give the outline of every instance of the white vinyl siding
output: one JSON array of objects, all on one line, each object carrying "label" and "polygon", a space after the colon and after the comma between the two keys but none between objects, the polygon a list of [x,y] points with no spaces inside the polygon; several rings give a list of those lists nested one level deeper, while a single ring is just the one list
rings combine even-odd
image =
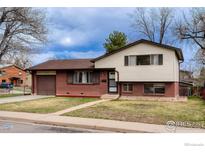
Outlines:
[{"label": "white vinyl siding", "polygon": [[[178,82],[179,80],[179,62],[176,55],[174,50],[167,49],[165,48],[152,45],[144,43],[139,44],[131,47],[124,50],[101,59],[95,62],[95,68],[115,68],[115,70],[119,72],[119,81],[124,82],[134,82],[132,81],[140,82],[144,82],[148,81],[159,82],[163,81],[170,82]],[[125,57],[131,55],[163,55],[163,65],[140,65],[132,67],[126,66],[125,63],[127,61]],[[155,63],[157,62],[152,62]]]}]

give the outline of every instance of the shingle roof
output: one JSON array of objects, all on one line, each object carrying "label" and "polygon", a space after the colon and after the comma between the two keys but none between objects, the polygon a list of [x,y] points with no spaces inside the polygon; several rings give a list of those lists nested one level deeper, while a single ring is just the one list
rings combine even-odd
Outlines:
[{"label": "shingle roof", "polygon": [[0,68],[3,68],[8,67],[14,65],[12,64],[0,64]]},{"label": "shingle roof", "polygon": [[116,53],[128,48],[141,43],[145,43],[153,45],[164,48],[173,50],[174,52],[175,50],[176,55],[178,58],[178,59],[183,61],[184,59],[182,51],[180,48],[178,48],[171,46],[163,44],[161,44],[151,41],[143,39],[139,39],[141,40],[138,40],[132,43],[128,44],[125,46],[113,51],[109,53],[107,53],[103,55],[92,60],[94,62],[108,56]]},{"label": "shingle roof", "polygon": [[14,64],[0,64],[0,69],[2,69],[13,66],[24,71],[26,70]]},{"label": "shingle roof", "polygon": [[28,70],[56,70],[73,69],[93,69],[94,67],[94,65],[92,61],[91,63],[91,59],[69,59],[67,60],[50,60],[45,62],[29,68]]},{"label": "shingle roof", "polygon": [[132,46],[136,45],[140,43],[146,43],[157,46],[173,50],[174,52],[175,50],[176,55],[178,58],[178,59],[183,61],[184,60],[182,50],[179,48],[177,48],[172,46],[161,44],[147,40],[142,39],[137,41],[136,41],[125,46],[110,53],[107,53],[101,56],[94,59],[77,59],[59,60],[50,60],[32,67],[31,67],[27,70],[57,70],[74,69],[94,69],[94,62],[98,60],[113,54],[119,52]]}]

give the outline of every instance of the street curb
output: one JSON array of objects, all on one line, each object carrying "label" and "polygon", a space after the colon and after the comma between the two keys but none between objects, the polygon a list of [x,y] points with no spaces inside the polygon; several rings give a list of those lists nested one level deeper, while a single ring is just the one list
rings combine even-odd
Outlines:
[{"label": "street curb", "polygon": [[50,114],[49,114],[27,113],[23,112],[0,111],[0,119],[5,120],[12,120],[28,122],[39,124],[55,125],[57,126],[72,127],[89,129],[100,130],[116,132],[127,133],[205,133],[205,129],[193,128],[179,127],[175,127],[175,125],[173,130],[172,126],[166,125],[161,125],[144,123],[134,122],[121,121],[113,120],[100,119],[86,118],[77,117],[65,116],[58,116]]},{"label": "street curb", "polygon": [[108,131],[118,133],[152,133],[154,132],[145,131],[141,131],[125,129],[120,128],[106,127],[99,126],[93,125],[92,126],[90,125],[76,124],[70,123],[56,122],[40,120],[34,120],[23,118],[18,118],[4,117],[0,117],[1,120],[11,120],[25,122],[29,122],[37,124],[42,124],[58,126],[68,127],[72,127],[88,129],[100,130],[104,131]]}]

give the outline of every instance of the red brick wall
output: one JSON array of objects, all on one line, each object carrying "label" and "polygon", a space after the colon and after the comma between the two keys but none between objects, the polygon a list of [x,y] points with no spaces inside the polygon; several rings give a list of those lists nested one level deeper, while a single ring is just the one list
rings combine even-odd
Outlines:
[{"label": "red brick wall", "polygon": [[[98,84],[68,84],[68,78],[67,71],[57,71],[56,78],[56,95],[59,96],[73,96],[80,97],[78,96],[85,97],[99,97],[104,94],[108,93],[107,80],[107,71],[101,71],[100,74],[100,83]],[[150,95],[144,94],[144,83],[139,82],[135,82],[134,84],[133,82],[133,91],[128,93],[129,92],[123,92],[122,89],[122,82],[121,84],[120,89],[119,87],[122,96],[152,96]],[[176,82],[167,82],[169,83],[165,83],[165,94],[159,96],[172,97],[178,96],[179,90],[179,84]],[[33,93],[37,93],[37,89],[36,78],[35,72],[32,72],[32,89]],[[102,82],[102,80],[106,80],[106,82]]]},{"label": "red brick wall", "polygon": [[[68,80],[67,71],[57,71],[56,78],[56,95],[59,96],[77,96],[94,97],[99,97],[103,94],[106,94],[107,92],[107,71],[104,71],[100,72],[100,83],[98,84],[68,84],[67,82]],[[106,82],[102,82],[102,80],[106,80]]]},{"label": "red brick wall", "polygon": [[[21,86],[23,86],[25,84],[26,80],[26,73],[25,71],[14,66],[7,66],[9,67],[2,68],[0,69],[1,71],[5,71],[5,75],[0,76],[0,82],[1,84],[3,79],[4,81],[5,79],[6,83],[11,83],[11,82],[10,78],[15,77],[17,77],[21,80],[23,80],[23,84],[18,84]],[[19,75],[19,72],[21,72],[21,75]]]},{"label": "red brick wall", "polygon": [[173,97],[178,96],[179,88],[179,84],[177,82],[173,82],[165,83],[165,94],[163,95],[152,95],[144,94],[144,83],[139,83],[141,82],[135,83],[137,82],[133,83],[133,91],[131,92],[123,92],[122,88],[124,87],[122,85],[121,88],[121,95],[124,96],[158,96]]}]

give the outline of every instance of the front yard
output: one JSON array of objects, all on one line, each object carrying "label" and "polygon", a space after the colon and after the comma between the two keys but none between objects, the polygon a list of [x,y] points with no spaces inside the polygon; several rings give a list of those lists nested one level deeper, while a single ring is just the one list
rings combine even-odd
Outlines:
[{"label": "front yard", "polygon": [[50,97],[52,98],[47,98],[34,100],[21,102],[11,103],[4,104],[0,104],[0,110],[9,111],[21,112],[40,113],[51,113],[59,111],[65,109],[81,104],[92,101],[97,100],[93,98],[78,98],[60,97]]},{"label": "front yard", "polygon": [[13,97],[18,96],[22,96],[24,94],[0,94],[0,100],[2,98]]},{"label": "front yard", "polygon": [[144,101],[111,101],[98,104],[94,106],[71,112],[65,114],[63,115],[69,116],[80,117],[95,118],[108,119],[125,121],[138,122],[158,124],[166,124],[166,122],[171,120],[178,121],[197,122],[204,125],[205,127],[205,101],[202,100],[198,98],[191,98],[186,102],[166,102]]}]

